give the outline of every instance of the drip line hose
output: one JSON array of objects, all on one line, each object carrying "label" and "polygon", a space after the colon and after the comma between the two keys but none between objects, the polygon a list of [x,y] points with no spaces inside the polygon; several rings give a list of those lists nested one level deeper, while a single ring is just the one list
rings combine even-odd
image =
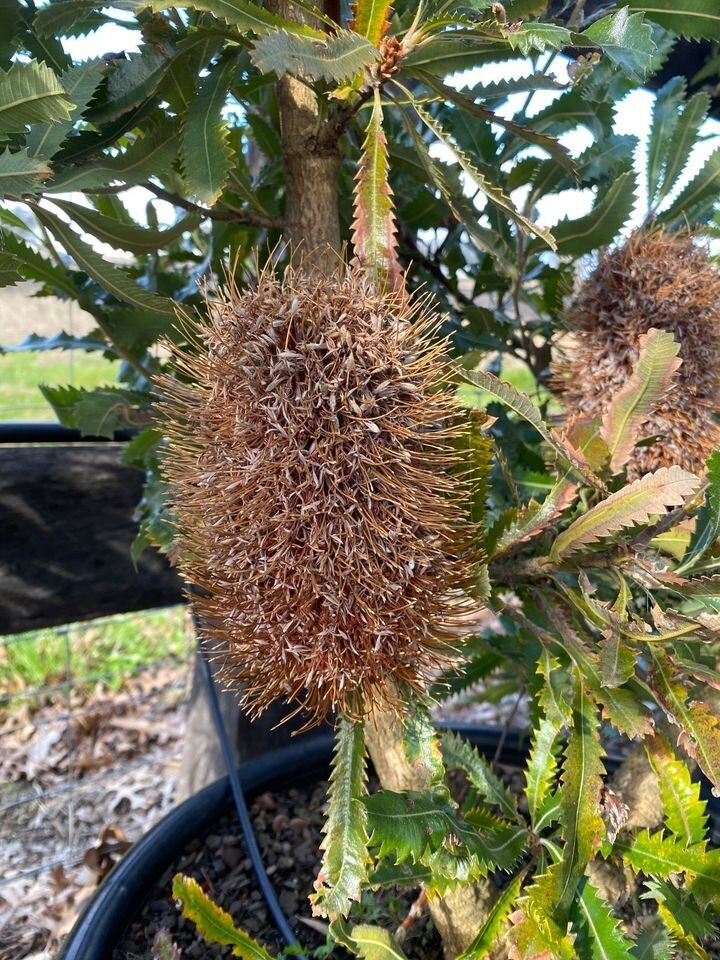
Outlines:
[{"label": "drip line hose", "polygon": [[256,877],[260,891],[278,929],[287,946],[292,949],[298,960],[306,960],[299,944],[280,905],[273,886],[267,874],[246,803],[238,772],[221,713],[216,686],[207,655],[201,644],[200,649],[200,657],[212,716],[226,765],[233,798],[252,867]]}]

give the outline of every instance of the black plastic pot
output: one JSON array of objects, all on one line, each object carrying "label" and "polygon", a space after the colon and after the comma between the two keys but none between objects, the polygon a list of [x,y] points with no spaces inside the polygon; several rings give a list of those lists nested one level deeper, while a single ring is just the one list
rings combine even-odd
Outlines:
[{"label": "black plastic pot", "polygon": [[[109,874],[72,930],[58,960],[111,960],[113,951],[157,882],[192,840],[210,831],[221,817],[231,811],[233,803],[228,777],[224,777],[200,791],[173,810],[138,842]],[[287,747],[268,753],[240,767],[241,780],[248,802],[264,792],[313,783],[328,776],[332,747],[332,735],[320,735],[301,739]],[[471,742],[486,756],[492,757],[496,752],[500,735],[498,729],[459,724],[451,727]],[[503,744],[502,759],[505,764],[522,765],[529,745],[526,734],[510,733]],[[720,833],[720,808],[715,800],[710,809],[716,836]],[[605,763],[610,771],[618,762],[611,759]]]},{"label": "black plastic pot", "polygon": [[[224,777],[200,791],[174,809],[131,849],[106,878],[70,933],[57,960],[111,960],[112,954],[127,928],[164,872],[179,858],[184,848],[194,839],[210,831],[221,817],[231,811],[233,803],[228,777]],[[333,740],[330,734],[301,739],[287,747],[266,754],[243,765],[240,770],[241,780],[248,802],[266,791],[306,785],[328,776]],[[497,729],[463,725],[453,727],[490,757],[497,749],[499,734]],[[526,741],[511,732],[503,747],[503,761],[510,764],[521,763],[525,755]]]}]

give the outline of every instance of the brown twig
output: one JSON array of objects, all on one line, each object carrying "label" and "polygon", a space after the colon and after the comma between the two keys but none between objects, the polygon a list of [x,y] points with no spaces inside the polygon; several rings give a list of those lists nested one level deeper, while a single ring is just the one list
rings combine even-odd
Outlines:
[{"label": "brown twig", "polygon": [[398,943],[402,945],[413,922],[421,917],[424,911],[425,904],[427,903],[427,893],[423,888],[411,905],[405,918],[398,927],[395,932],[395,938]]},{"label": "brown twig", "polygon": [[201,206],[179,195],[166,190],[158,185],[148,181],[142,185],[159,198],[171,203],[180,208],[192,213],[196,213],[205,218],[218,221],[242,223],[246,225],[269,229],[282,229],[283,223],[281,218],[248,210],[220,210]]}]

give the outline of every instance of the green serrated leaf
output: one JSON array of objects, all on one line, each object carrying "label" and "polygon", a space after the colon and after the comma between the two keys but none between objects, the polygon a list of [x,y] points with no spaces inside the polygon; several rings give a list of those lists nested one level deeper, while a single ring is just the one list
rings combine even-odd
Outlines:
[{"label": "green serrated leaf", "polygon": [[550,231],[529,220],[517,210],[512,202],[497,185],[490,182],[472,163],[459,146],[434,116],[424,109],[417,100],[416,101],[408,91],[408,95],[413,103],[413,108],[426,126],[448,150],[451,156],[477,189],[492,203],[518,224],[524,231],[534,234],[551,249],[555,250],[555,242]]},{"label": "green serrated leaf", "polygon": [[693,757],[711,782],[716,793],[720,793],[720,718],[704,703],[697,701],[688,702],[688,691],[677,676],[677,672],[668,656],[654,647],[647,649],[651,662],[650,683],[660,703],[680,729],[679,741],[689,755]]},{"label": "green serrated leaf", "polygon": [[91,390],[69,386],[55,386],[41,385],[40,390],[53,408],[61,424],[67,427],[78,429],[83,436],[102,437],[112,439],[116,430],[132,427],[146,419],[150,403],[149,397],[144,393],[120,387],[99,387]]},{"label": "green serrated leaf", "polygon": [[396,228],[389,178],[387,142],[383,128],[383,114],[379,90],[376,89],[373,108],[368,124],[355,180],[352,243],[356,258],[376,284],[395,286],[399,278],[400,268],[397,259]]},{"label": "green serrated leaf", "polygon": [[707,118],[710,107],[710,99],[706,93],[700,92],[691,97],[683,106],[682,111],[676,111],[676,121],[668,139],[664,142],[665,158],[662,183],[650,208],[655,209],[673,190],[686,168],[690,156],[698,142],[701,127]]},{"label": "green serrated leaf", "polygon": [[642,13],[630,13],[627,7],[623,7],[615,13],[601,19],[592,24],[582,35],[593,43],[598,45],[611,61],[637,82],[642,82],[653,68],[655,55],[657,50],[650,25],[646,24]]},{"label": "green serrated leaf", "polygon": [[68,119],[73,105],[68,98],[65,89],[57,76],[45,63],[32,60],[27,62],[15,61],[7,71],[0,71],[0,132],[5,133],[23,131],[26,125],[37,122],[50,121],[58,122]]},{"label": "green serrated leaf", "polygon": [[638,524],[647,523],[665,513],[668,507],[679,506],[696,493],[701,484],[696,476],[676,466],[664,467],[642,477],[613,494],[576,520],[556,538],[550,553],[551,560],[557,561],[619,531]]},{"label": "green serrated leaf", "polygon": [[670,331],[652,328],[641,336],[638,343],[639,355],[630,378],[613,397],[603,416],[601,434],[607,445],[610,453],[610,470],[616,474],[628,461],[640,436],[640,430],[654,412],[662,399],[673,386],[675,374],[682,364],[682,359],[678,357],[680,345]]},{"label": "green serrated leaf", "polygon": [[351,928],[349,935],[351,949],[364,960],[406,960],[405,954],[399,946],[391,933],[383,928],[367,924],[358,924]]},{"label": "green serrated leaf", "polygon": [[452,770],[462,770],[467,776],[470,783],[489,804],[496,806],[504,817],[519,823],[524,822],[518,813],[511,793],[495,773],[490,765],[470,743],[448,730],[442,737],[442,753],[447,767]]},{"label": "green serrated leaf", "polygon": [[593,960],[631,960],[633,942],[624,936],[618,919],[613,914],[610,908],[590,882],[586,882],[578,902],[578,913],[589,940],[590,954]]},{"label": "green serrated leaf", "polygon": [[647,17],[674,33],[692,39],[707,39],[720,40],[720,11],[715,0],[627,0],[628,9],[644,12]]},{"label": "green serrated leaf", "polygon": [[279,30],[267,34],[255,43],[250,57],[257,69],[264,73],[275,72],[278,76],[289,73],[313,80],[341,83],[352,79],[378,58],[378,52],[371,42],[358,34],[338,28],[335,34],[323,40],[298,35]]},{"label": "green serrated leaf", "polygon": [[652,122],[647,149],[647,166],[648,208],[652,209],[663,175],[664,169],[670,157],[668,144],[677,127],[681,106],[685,103],[686,82],[684,77],[674,77],[661,87],[657,94],[653,108]]},{"label": "green serrated leaf", "polygon": [[367,850],[366,810],[361,801],[367,792],[363,725],[341,718],[338,722],[336,744],[331,773],[327,812],[323,831],[324,835],[322,843],[323,861],[315,892],[311,898],[313,913],[334,919],[339,916],[346,917],[353,901],[359,901],[367,876],[369,858]]},{"label": "green serrated leaf", "polygon": [[62,245],[78,266],[99,283],[110,293],[118,299],[131,305],[155,314],[174,316],[174,309],[172,301],[144,290],[124,271],[111,265],[95,252],[91,246],[80,239],[70,227],[46,209],[34,204],[32,209],[36,216]]},{"label": "green serrated leaf", "polygon": [[686,887],[703,907],[709,905],[716,909],[720,906],[720,850],[706,850],[704,843],[687,847],[681,839],[661,831],[654,833],[644,830],[630,843],[622,843],[623,859],[635,870],[653,877],[668,879],[674,874],[686,874]]},{"label": "green serrated leaf", "polygon": [[571,721],[571,709],[567,697],[569,693],[569,677],[566,671],[561,669],[559,661],[543,649],[537,669],[544,679],[539,698],[539,706],[544,715],[533,732],[530,751],[526,767],[526,795],[531,823],[537,832],[543,827],[540,822],[545,803],[555,785],[558,763],[557,739],[562,729]]},{"label": "green serrated leaf", "polygon": [[228,129],[222,111],[236,67],[235,59],[229,58],[220,61],[212,67],[206,77],[201,79],[197,92],[188,109],[183,126],[180,143],[180,153],[185,182],[191,194],[211,206],[217,201],[227,181],[234,154],[228,140]]},{"label": "green serrated leaf", "polygon": [[391,11],[391,5],[389,0],[356,0],[354,22],[352,26],[353,30],[361,36],[367,38],[375,47],[379,43],[386,29],[386,25]]},{"label": "green serrated leaf", "polygon": [[83,231],[91,234],[100,241],[116,248],[126,250],[140,255],[154,253],[163,248],[186,233],[192,232],[200,222],[197,215],[188,215],[171,226],[161,230],[122,221],[105,215],[90,207],[82,206],[70,201],[56,199],[52,201],[69,216]]},{"label": "green serrated leaf", "polygon": [[674,936],[688,934],[702,941],[715,936],[716,927],[711,918],[694,903],[692,897],[684,890],[669,881],[652,879],[645,882],[646,891],[643,895],[643,899],[651,899],[663,904],[673,917],[677,925],[672,931]]},{"label": "green serrated leaf", "polygon": [[559,50],[571,43],[572,35],[568,29],[560,25],[541,22],[524,22],[513,24],[502,28],[503,35],[513,49],[519,50],[523,55],[528,56],[533,51],[543,52],[548,49]]},{"label": "green serrated leaf", "polygon": [[33,125],[27,139],[28,155],[35,158],[50,159],[59,148],[70,133],[76,120],[82,116],[101,80],[106,67],[104,60],[91,60],[69,68],[59,78],[68,99],[73,105],[67,120]]},{"label": "green serrated leaf", "polygon": [[16,258],[18,265],[25,279],[32,280],[45,285],[53,291],[74,298],[77,294],[77,289],[73,283],[69,272],[51,261],[21,239],[15,233],[5,232],[2,239],[2,245],[5,250]]},{"label": "green serrated leaf", "polygon": [[232,918],[209,898],[194,879],[177,873],[173,879],[172,893],[174,899],[181,902],[183,917],[192,921],[206,941],[232,947],[232,955],[240,957],[244,960],[272,960],[271,956],[264,947],[234,925]]},{"label": "green serrated leaf", "polygon": [[[259,35],[279,29],[283,29],[289,32],[324,39],[323,32],[307,25],[275,15],[251,0],[186,0],[181,6],[208,12],[245,32],[251,32]],[[130,5],[138,10],[150,6],[155,12],[173,6],[165,0],[129,0]],[[76,0],[68,0],[72,3]]]},{"label": "green serrated leaf", "polygon": [[45,162],[30,157],[26,149],[14,152],[7,149],[0,152],[0,197],[18,197],[37,192],[46,178],[50,176],[51,171]]},{"label": "green serrated leaf", "polygon": [[681,566],[677,568],[676,573],[682,573],[690,569],[710,551],[720,536],[720,449],[711,453],[706,463],[706,481],[707,485],[704,503],[698,514],[696,526],[688,551]]},{"label": "green serrated leaf", "polygon": [[501,892],[483,920],[481,928],[472,942],[459,956],[456,960],[483,960],[496,948],[499,935],[503,925],[512,911],[519,894],[526,873],[522,872],[514,877],[505,889]]},{"label": "green serrated leaf", "polygon": [[700,797],[700,783],[692,781],[688,767],[683,761],[674,755],[665,739],[657,735],[645,741],[645,747],[651,764],[658,777],[666,826],[677,837],[683,840],[688,846],[701,843],[706,840],[707,821],[706,804]]},{"label": "green serrated leaf", "polygon": [[720,149],[716,149],[709,157],[700,171],[681,192],[668,209],[661,211],[656,218],[658,223],[670,223],[680,220],[691,223],[702,223],[712,211],[717,201],[718,191],[720,184]]}]

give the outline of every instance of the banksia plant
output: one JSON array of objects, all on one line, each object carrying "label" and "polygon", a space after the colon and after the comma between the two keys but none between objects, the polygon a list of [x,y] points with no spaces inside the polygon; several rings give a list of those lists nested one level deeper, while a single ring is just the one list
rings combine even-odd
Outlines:
[{"label": "banksia plant", "polygon": [[411,306],[404,295],[378,291],[359,269],[343,269],[327,278],[290,268],[281,280],[265,271],[254,288],[241,293],[231,284],[222,298],[210,305],[210,322],[199,330],[200,350],[178,357],[179,372],[190,384],[169,378],[162,385],[170,451],[165,462],[179,529],[178,552],[183,575],[200,590],[193,600],[209,635],[216,637],[224,654],[223,681],[241,688],[244,702],[256,715],[278,698],[297,704],[319,719],[333,708],[354,715],[405,686],[422,689],[429,673],[447,660],[453,627],[467,608],[473,568],[473,533],[465,513],[466,483],[447,471],[459,462],[456,441],[460,432],[443,345],[436,337],[437,317],[421,303]]},{"label": "banksia plant", "polygon": [[673,463],[696,472],[702,470],[709,454],[720,444],[720,432],[714,416],[720,405],[720,371],[716,362],[720,336],[720,271],[688,233],[672,233],[659,229],[642,229],[633,234],[625,243],[603,256],[593,274],[584,282],[566,317],[571,335],[554,367],[554,384],[569,415],[584,413],[593,416],[604,413],[615,395],[628,382],[638,358],[642,339],[652,329],[670,332],[679,345],[680,364],[671,390],[667,391],[646,420],[643,432],[653,442],[636,448],[627,467],[631,479]]}]

